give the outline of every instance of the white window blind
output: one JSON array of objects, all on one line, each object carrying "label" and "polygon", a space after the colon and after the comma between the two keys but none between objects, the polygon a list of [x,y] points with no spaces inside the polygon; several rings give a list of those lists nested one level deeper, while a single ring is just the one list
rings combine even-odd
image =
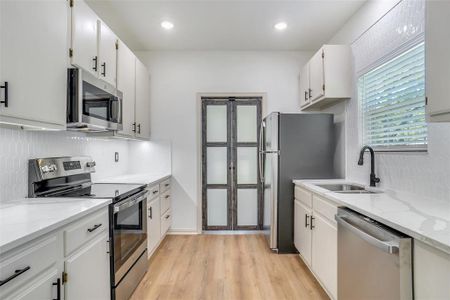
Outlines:
[{"label": "white window blind", "polygon": [[381,65],[361,75],[358,79],[358,90],[361,107],[363,127],[363,144],[371,146],[378,150],[394,151],[399,150],[422,150],[426,148],[427,140],[427,129],[425,115],[425,66],[424,43],[422,42]]}]

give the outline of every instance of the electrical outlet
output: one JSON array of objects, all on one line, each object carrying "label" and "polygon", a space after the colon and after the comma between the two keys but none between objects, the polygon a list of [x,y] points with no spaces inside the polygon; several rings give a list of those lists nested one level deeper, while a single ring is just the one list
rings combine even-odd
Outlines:
[{"label": "electrical outlet", "polygon": [[115,152],[115,162],[119,162],[119,152]]}]

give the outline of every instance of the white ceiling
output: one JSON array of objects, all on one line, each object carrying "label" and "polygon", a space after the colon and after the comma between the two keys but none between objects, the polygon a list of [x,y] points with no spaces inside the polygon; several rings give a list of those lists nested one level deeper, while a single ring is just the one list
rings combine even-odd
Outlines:
[{"label": "white ceiling", "polygon": [[[286,1],[280,0],[264,1],[252,0],[240,1],[230,0],[226,1],[214,0],[193,1],[183,0],[179,1],[127,0],[87,0],[89,4],[104,21],[111,27],[128,46],[134,50],[316,50],[331,37],[361,6],[365,0],[308,0]],[[274,24],[281,21],[287,22],[288,28],[280,33],[273,28]],[[175,26],[172,30],[168,31],[162,29],[159,24],[164,20],[171,21]]]}]

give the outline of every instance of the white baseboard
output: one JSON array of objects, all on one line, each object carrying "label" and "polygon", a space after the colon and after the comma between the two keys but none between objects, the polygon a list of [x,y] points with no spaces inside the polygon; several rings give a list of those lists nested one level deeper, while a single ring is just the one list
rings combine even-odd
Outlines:
[{"label": "white baseboard", "polygon": [[200,233],[196,230],[188,229],[170,229],[167,234],[172,235],[196,235]]}]

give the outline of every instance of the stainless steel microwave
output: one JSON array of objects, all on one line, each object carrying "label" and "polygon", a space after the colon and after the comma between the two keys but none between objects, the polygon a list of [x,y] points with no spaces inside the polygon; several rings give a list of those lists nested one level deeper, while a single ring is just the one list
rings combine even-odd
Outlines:
[{"label": "stainless steel microwave", "polygon": [[93,131],[107,131],[122,130],[122,110],[123,100],[122,92],[116,89],[113,85],[109,84],[87,72],[77,68],[69,68],[68,73],[67,117],[67,128],[70,130]]}]

